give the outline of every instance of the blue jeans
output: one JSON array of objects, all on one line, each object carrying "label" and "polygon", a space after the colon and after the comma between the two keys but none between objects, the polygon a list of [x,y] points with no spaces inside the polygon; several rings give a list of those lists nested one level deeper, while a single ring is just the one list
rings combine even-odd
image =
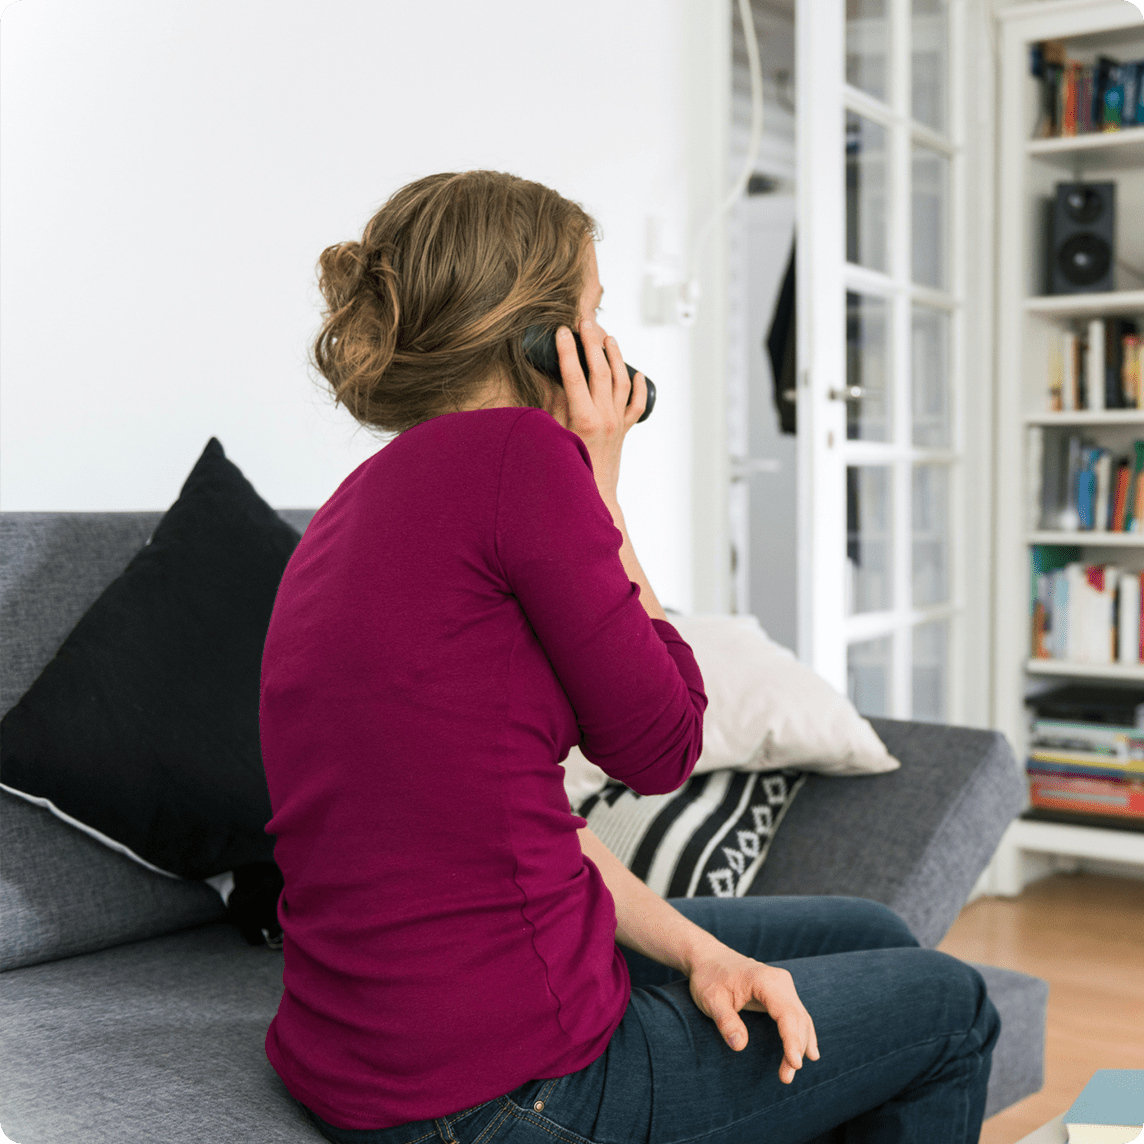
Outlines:
[{"label": "blue jeans", "polygon": [[783,1049],[775,1025],[767,1014],[742,1011],[750,1043],[738,1054],[726,1045],[713,1022],[696,1008],[682,975],[626,949],[633,985],[630,1003],[605,1052],[586,1068],[561,1078],[533,1080],[502,1096],[448,1116],[379,1130],[339,1130],[309,1113],[328,1140],[341,1144],[716,1144],[903,1142],[969,1144],[979,1138],[993,1047],[1001,1024],[978,972],[950,956],[920,947],[903,922],[890,909],[864,899],[815,897],[672,900],[675,908],[737,951],[789,970],[816,1028],[821,1060],[806,1061],[789,1087],[777,1079]]}]

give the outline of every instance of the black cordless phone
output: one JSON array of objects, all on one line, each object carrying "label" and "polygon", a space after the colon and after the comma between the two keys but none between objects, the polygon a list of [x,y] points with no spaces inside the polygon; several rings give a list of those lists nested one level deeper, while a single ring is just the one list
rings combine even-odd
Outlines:
[{"label": "black cordless phone", "polygon": [[[539,326],[531,326],[525,332],[522,343],[528,361],[541,372],[559,384],[563,384],[555,338],[555,330],[546,330]],[[645,409],[637,423],[643,423],[650,415],[655,404],[656,390],[652,380],[645,376],[647,391],[647,401]],[[578,355],[585,378],[589,377],[589,369],[583,345],[579,334],[573,333]],[[625,362],[629,376],[633,381],[637,371]]]}]

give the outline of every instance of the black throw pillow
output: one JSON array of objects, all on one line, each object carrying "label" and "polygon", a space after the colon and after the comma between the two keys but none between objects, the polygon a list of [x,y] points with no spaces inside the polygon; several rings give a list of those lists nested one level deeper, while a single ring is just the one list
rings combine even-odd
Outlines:
[{"label": "black throw pillow", "polygon": [[57,813],[122,846],[147,864],[186,878],[203,879],[234,870],[247,874],[272,861],[273,839],[263,831],[271,813],[259,742],[259,687],[262,650],[279,581],[300,536],[258,494],[212,438],[152,538],[90,608],[20,702],[0,721],[0,783],[18,793],[50,802]]}]

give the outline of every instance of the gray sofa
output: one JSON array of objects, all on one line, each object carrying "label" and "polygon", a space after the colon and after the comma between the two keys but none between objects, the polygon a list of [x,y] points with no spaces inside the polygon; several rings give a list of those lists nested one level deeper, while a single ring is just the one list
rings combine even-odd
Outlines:
[{"label": "gray sofa", "polygon": [[[281,993],[281,952],[250,946],[223,918],[221,899],[209,886],[156,875],[26,801],[0,790],[0,1121],[4,1133],[19,1144],[240,1141],[271,1144],[321,1139],[283,1087],[263,1055],[263,1037]],[[876,719],[875,728],[903,765],[897,772],[859,778],[809,777],[784,821],[753,891],[762,894],[848,894],[876,899],[896,909],[926,946],[940,942],[1023,800],[1019,771],[1005,740],[997,733]],[[0,715],[18,700],[86,609],[148,538],[162,514],[154,513],[0,513]],[[1046,984],[1034,977],[980,966],[1004,1023],[989,1088],[987,1116],[1037,1090],[1042,1082]],[[285,511],[283,517],[303,529],[311,513]]]}]

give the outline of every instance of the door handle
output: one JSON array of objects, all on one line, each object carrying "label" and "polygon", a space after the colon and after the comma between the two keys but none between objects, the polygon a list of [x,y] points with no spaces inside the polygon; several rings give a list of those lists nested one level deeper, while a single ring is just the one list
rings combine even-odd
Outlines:
[{"label": "door handle", "polygon": [[866,391],[860,386],[845,386],[841,390],[832,388],[828,390],[827,396],[830,400],[851,401],[855,401],[860,400],[866,396]]}]

